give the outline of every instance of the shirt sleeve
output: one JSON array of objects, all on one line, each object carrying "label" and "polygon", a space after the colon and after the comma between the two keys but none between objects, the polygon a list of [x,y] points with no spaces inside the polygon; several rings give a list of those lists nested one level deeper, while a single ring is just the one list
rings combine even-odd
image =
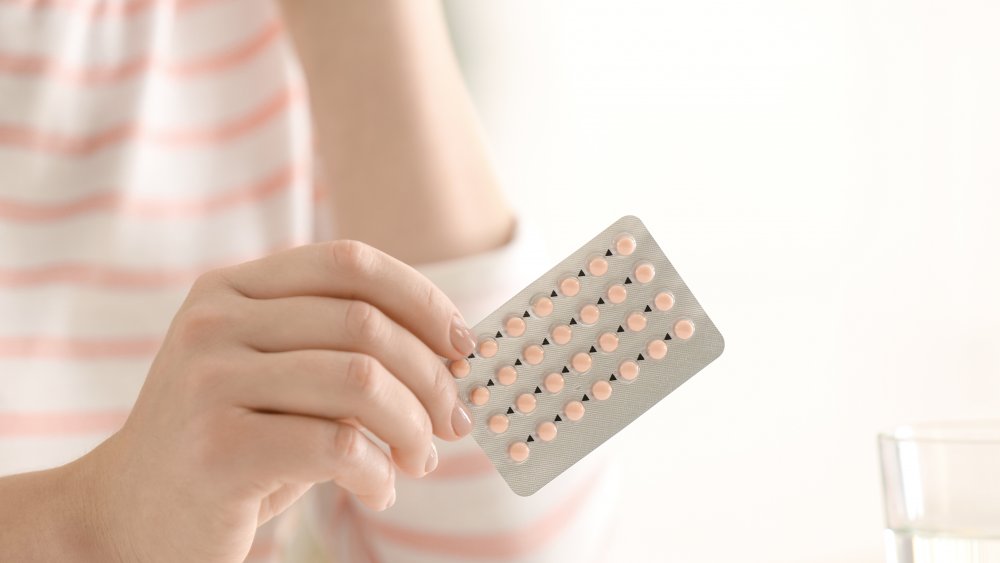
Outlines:
[{"label": "shirt sleeve", "polygon": [[[605,561],[616,505],[619,472],[612,453],[606,446],[595,451],[531,497],[514,495],[471,436],[456,442],[436,441],[441,461],[437,469],[420,480],[397,474],[397,501],[393,507],[379,514],[366,509],[347,495],[321,490],[310,501],[318,523],[314,529],[339,562],[443,563],[477,561],[531,562],[568,561]],[[546,270],[552,262],[536,229],[522,221],[508,244],[490,252],[420,267],[420,271],[445,291],[459,307],[471,327]]]}]

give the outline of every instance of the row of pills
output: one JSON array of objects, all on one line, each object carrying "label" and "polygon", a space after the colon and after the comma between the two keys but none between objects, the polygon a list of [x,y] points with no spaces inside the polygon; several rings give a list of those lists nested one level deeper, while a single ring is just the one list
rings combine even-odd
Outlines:
[{"label": "row of pills", "polygon": [[[558,345],[566,345],[572,338],[572,325],[577,324],[577,316],[580,320],[579,323],[585,325],[595,324],[602,314],[596,304],[587,304],[580,308],[577,315],[567,324],[557,324],[552,327],[544,344],[554,343]],[[644,310],[631,312],[625,319],[625,325],[635,333],[645,329],[646,320],[643,312],[651,312],[654,308],[658,311],[668,311],[674,306],[674,298],[671,292],[665,290],[658,293],[652,301],[653,309],[647,304]],[[504,325],[504,332],[510,337],[521,337],[526,329],[526,324],[522,317],[509,316]],[[491,358],[499,351],[499,344],[495,338],[488,337],[480,340],[476,349],[476,354],[484,358]],[[536,365],[542,361],[545,353],[538,344],[526,346],[523,352],[524,359],[531,365]],[[468,372],[468,360],[459,360],[454,363],[453,374],[457,377],[464,377]],[[498,331],[497,338],[502,335]]]},{"label": "row of pills", "polygon": [[[557,283],[558,291],[554,290],[548,295],[539,295],[531,300],[529,310],[533,316],[541,318],[549,317],[555,307],[551,299],[560,295],[568,297],[574,297],[579,294],[580,289],[579,274],[575,277],[565,277]],[[612,304],[621,304],[627,299],[628,293],[627,286],[633,282],[633,278],[640,283],[645,284],[651,282],[655,275],[655,269],[653,265],[646,262],[641,262],[634,268],[632,276],[628,276],[623,283],[615,283],[607,286],[598,304],[604,304],[605,299]],[[521,336],[527,326],[521,317],[527,315],[527,310],[524,315],[508,317],[504,324],[504,331],[510,336],[516,337]],[[662,296],[658,295],[658,300],[664,311],[672,306],[672,295],[666,291]],[[594,305],[585,305],[584,310],[595,311],[587,308]],[[585,315],[582,308],[580,315]],[[589,324],[597,321],[593,319]]]},{"label": "row of pills", "polygon": [[[647,320],[643,312],[631,312],[626,317],[623,324],[618,326],[618,332],[624,332],[625,328],[633,332],[640,332],[646,328]],[[531,344],[523,347],[521,356],[527,365],[539,365],[545,357],[543,345]],[[594,352],[598,350],[607,353],[612,353],[618,348],[619,338],[615,332],[606,332],[599,335]],[[572,337],[572,328],[568,325],[556,325],[550,332],[551,341],[560,345],[568,343]],[[464,378],[471,372],[471,366],[467,358],[451,361],[448,367],[455,378]],[[674,334],[683,341],[689,339],[694,334],[694,325],[690,320],[682,319],[674,324]],[[517,373],[514,366],[500,366],[497,372],[497,380],[504,385],[510,385],[516,381]],[[496,354],[499,345],[492,339],[485,339],[478,345],[478,352],[483,357],[489,358]],[[654,340],[647,344],[647,353],[656,359],[662,358],[666,353],[666,344],[659,340]],[[582,373],[589,369],[589,356],[576,354],[571,362],[575,370]],[[542,344],[549,344],[548,337]],[[515,365],[521,365],[519,357]],[[584,361],[587,367],[583,369]]]}]

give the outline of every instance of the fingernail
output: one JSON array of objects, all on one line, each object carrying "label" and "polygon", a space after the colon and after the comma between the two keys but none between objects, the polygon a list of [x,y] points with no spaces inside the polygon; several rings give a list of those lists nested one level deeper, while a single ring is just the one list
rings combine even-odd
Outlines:
[{"label": "fingernail", "polygon": [[458,401],[457,400],[452,415],[451,420],[455,434],[459,436],[465,436],[471,431],[472,423],[470,415],[465,405]]},{"label": "fingernail", "polygon": [[439,459],[437,450],[434,444],[432,442],[430,452],[426,461],[425,468],[425,473],[429,473],[435,470],[438,465]]},{"label": "fingernail", "polygon": [[394,487],[391,492],[391,495],[389,499],[385,508],[387,509],[393,506],[396,500],[396,491]]},{"label": "fingernail", "polygon": [[476,342],[469,330],[460,316],[456,314],[453,318],[450,333],[451,342],[454,348],[464,356],[471,354],[475,350]]}]

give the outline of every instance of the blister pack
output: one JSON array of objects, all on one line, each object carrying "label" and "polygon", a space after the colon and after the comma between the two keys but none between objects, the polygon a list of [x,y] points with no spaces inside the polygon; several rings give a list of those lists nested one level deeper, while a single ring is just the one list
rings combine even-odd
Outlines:
[{"label": "blister pack", "polygon": [[717,358],[725,346],[721,335],[638,217],[628,216],[621,218],[532,283],[471,329],[479,344],[468,358],[450,362],[449,369],[457,381],[460,397],[473,413],[473,436],[514,492],[525,497],[535,492],[592,451]]}]

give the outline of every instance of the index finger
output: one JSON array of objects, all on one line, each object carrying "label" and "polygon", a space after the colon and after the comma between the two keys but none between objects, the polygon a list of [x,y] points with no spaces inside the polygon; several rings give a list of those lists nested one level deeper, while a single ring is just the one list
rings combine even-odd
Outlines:
[{"label": "index finger", "polygon": [[476,343],[457,308],[443,292],[424,276],[408,265],[372,247],[354,240],[340,240],[298,247],[249,262],[219,270],[226,282],[244,296],[255,299],[270,299],[297,296],[324,296],[365,301],[375,306],[417,336],[439,355],[456,359],[472,354]]}]

